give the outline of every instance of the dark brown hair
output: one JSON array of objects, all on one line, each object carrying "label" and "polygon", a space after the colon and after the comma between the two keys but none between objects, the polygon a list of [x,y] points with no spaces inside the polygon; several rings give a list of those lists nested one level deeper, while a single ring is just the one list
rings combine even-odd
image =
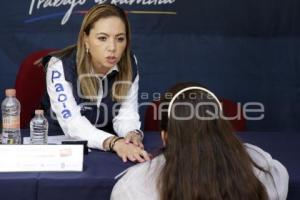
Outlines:
[{"label": "dark brown hair", "polygon": [[[210,116],[210,113],[220,113],[221,109],[217,106],[211,106],[211,102],[217,105],[217,101],[204,91],[200,90],[188,90],[177,97],[175,101],[176,107],[173,103],[171,109],[174,115],[168,116],[168,107],[171,99],[164,97],[161,103],[165,106],[161,121],[161,129],[167,133],[166,145],[163,153],[166,159],[166,163],[162,170],[158,187],[160,192],[161,200],[196,200],[200,199],[221,200],[263,200],[267,199],[267,194],[265,188],[255,175],[253,171],[253,166],[263,170],[253,162],[240,141],[234,134],[229,123],[220,117],[209,120],[201,120],[197,117],[185,120],[179,120],[175,117],[185,117],[189,115],[190,110],[189,106],[177,104],[181,102],[188,103],[195,107],[198,103],[209,102],[200,106],[197,111],[199,116],[206,117]],[[200,85],[193,83],[187,83],[185,84],[179,84],[170,89],[167,93],[175,95],[179,91],[187,87]]]}]

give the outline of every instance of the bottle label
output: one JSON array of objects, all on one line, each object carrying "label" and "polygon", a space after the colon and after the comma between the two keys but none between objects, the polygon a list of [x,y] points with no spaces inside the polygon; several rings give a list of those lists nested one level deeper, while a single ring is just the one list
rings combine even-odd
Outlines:
[{"label": "bottle label", "polygon": [[5,129],[9,129],[20,128],[20,117],[14,116],[7,116],[9,117],[4,117],[3,120],[3,128]]}]

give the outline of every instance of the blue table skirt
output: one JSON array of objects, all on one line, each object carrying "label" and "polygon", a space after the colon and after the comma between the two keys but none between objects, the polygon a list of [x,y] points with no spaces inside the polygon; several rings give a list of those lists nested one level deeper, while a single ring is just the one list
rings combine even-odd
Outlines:
[{"label": "blue table skirt", "polygon": [[[114,177],[127,168],[135,164],[130,162],[124,163],[113,153],[94,150],[84,157],[84,168],[83,172],[33,173],[0,173],[0,200],[46,200],[94,200],[109,199],[112,188],[116,181]],[[300,149],[300,133],[277,133],[255,132],[237,134],[242,140],[242,141],[257,145],[271,154],[273,158],[278,160],[285,165],[288,170],[290,177],[288,200],[300,200],[300,161],[299,157]],[[144,141],[146,149],[154,154],[161,146],[160,134],[151,132],[146,132]]]}]

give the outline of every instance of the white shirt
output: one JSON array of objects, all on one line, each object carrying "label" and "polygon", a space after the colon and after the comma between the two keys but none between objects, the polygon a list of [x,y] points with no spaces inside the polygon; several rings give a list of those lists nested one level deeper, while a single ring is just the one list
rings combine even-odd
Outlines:
[{"label": "white shirt", "polygon": [[[62,61],[58,58],[52,57],[49,62],[46,75],[47,91],[50,99],[51,109],[55,114],[60,125],[65,135],[76,138],[88,141],[88,147],[92,148],[103,149],[103,142],[109,137],[113,136],[112,134],[98,129],[84,116],[82,116],[80,112],[82,105],[78,105],[74,98],[71,83],[66,81],[65,79]],[[115,132],[120,136],[124,137],[129,132],[137,129],[139,130],[141,125],[138,110],[138,86],[139,76],[137,75],[128,92],[127,98],[121,104],[118,115],[113,118],[113,127]],[[98,96],[97,106],[99,106],[101,102],[103,91],[100,89]],[[119,69],[115,65],[113,69]],[[112,71],[111,69],[108,73]]]},{"label": "white shirt", "polygon": [[[126,173],[116,184],[113,189],[110,200],[159,200],[159,192],[157,188],[157,181],[159,177],[161,170],[165,163],[165,157],[162,155],[155,157],[151,162],[142,163],[134,166],[122,173]],[[278,161],[273,159],[269,154],[258,147],[250,144],[245,144],[246,149],[253,161],[266,170],[270,172],[270,174],[264,172],[254,168],[254,172],[256,176],[262,183],[266,189],[266,191],[270,200],[283,200],[287,198],[289,176],[285,167]]]}]

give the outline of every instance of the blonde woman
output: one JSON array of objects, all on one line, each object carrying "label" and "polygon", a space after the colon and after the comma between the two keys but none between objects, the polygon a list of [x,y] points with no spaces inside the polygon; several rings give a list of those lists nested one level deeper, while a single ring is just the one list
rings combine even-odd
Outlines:
[{"label": "blonde woman", "polygon": [[137,72],[136,60],[130,51],[130,26],[125,12],[120,8],[116,6],[108,4],[101,4],[90,9],[84,17],[79,34],[77,44],[53,53],[43,59],[43,64],[47,66],[47,95],[43,102],[49,120],[50,130],[61,129],[66,135],[88,141],[88,147],[104,150],[110,150],[115,152],[120,156],[125,163],[127,160],[142,162],[149,159],[147,152],[144,151],[142,142],[143,134],[140,130],[140,123],[138,111],[138,88],[139,76]]}]

